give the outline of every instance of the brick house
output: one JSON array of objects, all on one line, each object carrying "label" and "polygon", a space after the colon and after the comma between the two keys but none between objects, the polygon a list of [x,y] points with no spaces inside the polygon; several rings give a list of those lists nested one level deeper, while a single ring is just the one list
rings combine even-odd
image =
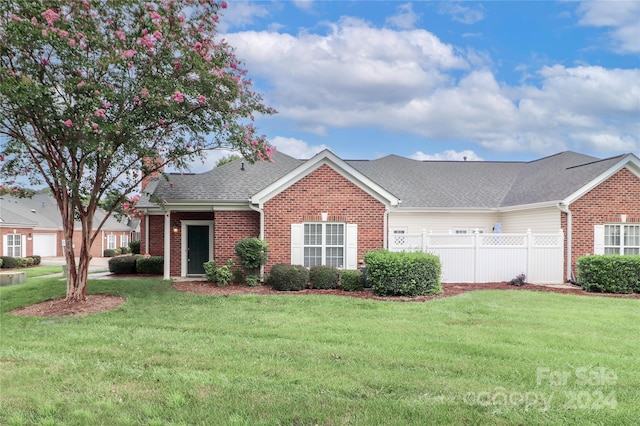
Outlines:
[{"label": "brick house", "polygon": [[[276,262],[306,265],[325,264],[347,269],[358,268],[366,251],[390,246],[390,239],[422,232],[459,234],[478,233],[562,233],[564,240],[564,277],[571,278],[575,272],[575,259],[585,254],[611,253],[640,254],[640,160],[632,153],[603,160],[572,152],[564,152],[530,162],[472,162],[418,161],[392,155],[375,160],[343,160],[326,149],[309,160],[299,160],[278,152],[271,163],[246,164],[240,159],[200,174],[167,175],[167,179],[151,179],[144,190],[153,197],[142,198],[137,207],[146,214],[141,223],[141,251],[165,257],[165,277],[203,274],[202,263],[213,258],[219,266],[234,258],[235,243],[244,237],[260,237],[268,243],[270,252],[266,272]],[[163,200],[162,207],[152,202],[151,198]]]},{"label": "brick house", "polygon": [[[43,257],[59,257],[64,256],[64,241],[61,217],[54,199],[47,195],[37,194],[30,198],[19,198],[6,195],[0,196],[0,256],[25,257],[35,255],[39,255]],[[100,231],[100,235],[93,244],[91,251],[92,257],[103,257],[104,250],[108,248],[119,248],[128,245],[131,240],[140,238],[137,231],[138,221],[119,221],[111,216]],[[73,239],[73,243],[76,257],[79,253],[81,237],[80,223],[77,221]],[[104,217],[104,212],[97,212],[94,221],[94,228]]]}]

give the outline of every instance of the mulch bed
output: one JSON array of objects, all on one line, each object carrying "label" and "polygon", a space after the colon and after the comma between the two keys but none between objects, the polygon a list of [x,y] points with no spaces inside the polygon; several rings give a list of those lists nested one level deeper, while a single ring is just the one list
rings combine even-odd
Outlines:
[{"label": "mulch bed", "polygon": [[192,293],[224,296],[240,294],[306,294],[335,295],[377,300],[422,302],[435,299],[454,296],[465,292],[479,290],[543,291],[564,294],[572,294],[590,296],[598,296],[640,299],[640,294],[608,294],[587,292],[578,287],[555,287],[529,284],[519,287],[503,282],[476,284],[442,284],[443,290],[441,294],[432,296],[404,297],[382,297],[374,295],[371,290],[367,290],[355,292],[348,292],[340,290],[327,290],[307,289],[299,291],[285,292],[274,290],[265,285],[250,287],[236,284],[222,287],[202,281],[179,281],[173,283],[173,287],[180,291]]}]

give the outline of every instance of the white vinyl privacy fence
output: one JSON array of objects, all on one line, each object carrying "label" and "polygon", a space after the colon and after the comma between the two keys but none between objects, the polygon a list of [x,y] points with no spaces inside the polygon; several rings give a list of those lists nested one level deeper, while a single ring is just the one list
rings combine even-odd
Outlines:
[{"label": "white vinyl privacy fence", "polygon": [[438,255],[442,265],[442,283],[476,283],[509,281],[520,274],[526,274],[526,282],[541,284],[557,284],[563,282],[564,251],[564,236],[562,232],[551,234],[534,234],[530,232],[522,234],[435,234],[424,232],[420,234],[389,234],[389,251],[420,251]]}]

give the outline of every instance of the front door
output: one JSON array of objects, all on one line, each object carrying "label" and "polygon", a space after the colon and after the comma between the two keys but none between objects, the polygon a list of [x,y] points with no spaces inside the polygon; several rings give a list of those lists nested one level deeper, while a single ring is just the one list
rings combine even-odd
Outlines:
[{"label": "front door", "polygon": [[200,275],[205,273],[203,264],[209,260],[209,226],[205,225],[187,225],[187,275]]}]

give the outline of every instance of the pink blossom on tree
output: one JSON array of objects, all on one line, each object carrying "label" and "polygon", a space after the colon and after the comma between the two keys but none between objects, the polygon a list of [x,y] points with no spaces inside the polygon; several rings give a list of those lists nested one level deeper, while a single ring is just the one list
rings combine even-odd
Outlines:
[{"label": "pink blossom on tree", "polygon": [[[31,0],[12,0],[0,3],[0,131],[8,141],[0,146],[0,173],[9,182],[17,176],[25,174],[46,184],[55,195],[62,218],[68,269],[66,298],[70,301],[84,300],[90,248],[99,236],[103,222],[93,225],[96,210],[100,205],[110,214],[123,210],[121,206],[135,190],[143,177],[167,165],[183,171],[193,160],[206,158],[209,149],[234,148],[249,161],[269,159],[273,152],[265,137],[257,134],[251,123],[255,115],[274,113],[251,88],[244,69],[228,44],[219,40],[217,31],[218,13],[228,4],[213,0],[163,0],[157,3],[144,0],[122,0],[116,3],[102,0],[63,0],[42,3]],[[73,239],[76,217],[81,221],[81,241]],[[160,158],[158,162],[144,163],[147,158]]]}]

